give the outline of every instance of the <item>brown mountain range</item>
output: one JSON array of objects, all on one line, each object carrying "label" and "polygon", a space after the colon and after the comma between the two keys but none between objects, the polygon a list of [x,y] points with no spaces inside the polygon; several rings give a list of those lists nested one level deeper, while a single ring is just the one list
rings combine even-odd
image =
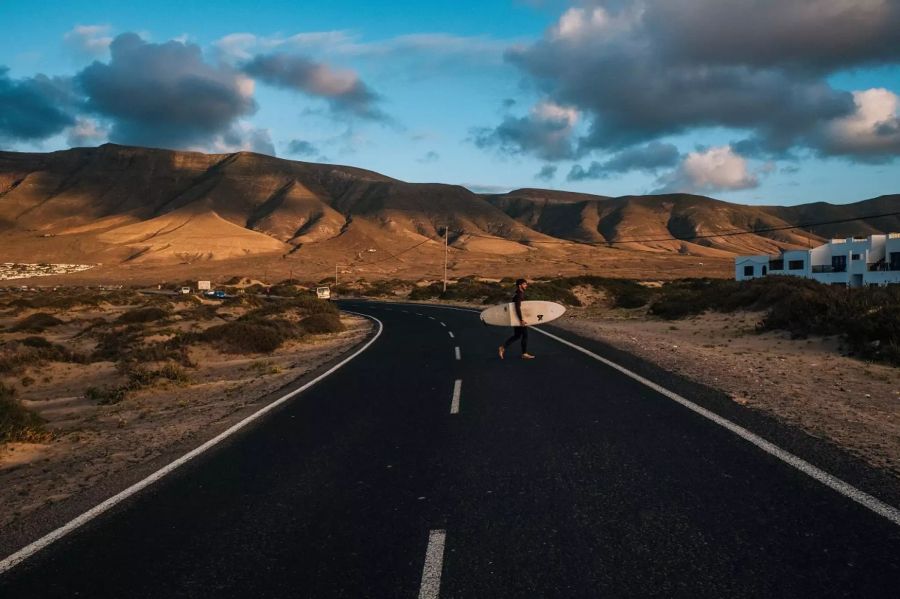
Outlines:
[{"label": "brown mountain range", "polygon": [[687,194],[610,197],[527,188],[500,195],[478,195],[461,186],[408,183],[358,168],[292,161],[246,152],[219,155],[108,145],[42,154],[0,152],[0,262],[100,263],[134,273],[191,265],[190,272],[265,268],[296,271],[318,276],[344,268],[365,276],[434,275],[443,262],[442,226],[449,226],[451,269],[461,273],[554,272],[619,271],[625,264],[657,277],[691,264],[725,277],[735,254],[774,252],[781,248],[805,247],[828,236],[846,236],[900,230],[900,216],[819,227],[737,235],[738,231],[766,229],[900,211],[900,196],[888,196],[842,206],[820,203],[789,207],[745,206]]}]

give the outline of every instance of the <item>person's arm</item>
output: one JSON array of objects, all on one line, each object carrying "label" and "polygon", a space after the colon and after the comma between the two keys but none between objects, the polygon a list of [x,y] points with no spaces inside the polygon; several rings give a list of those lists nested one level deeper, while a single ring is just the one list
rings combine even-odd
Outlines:
[{"label": "person's arm", "polygon": [[520,326],[524,326],[524,320],[521,309],[522,297],[518,292],[515,296],[515,310],[520,322]]}]

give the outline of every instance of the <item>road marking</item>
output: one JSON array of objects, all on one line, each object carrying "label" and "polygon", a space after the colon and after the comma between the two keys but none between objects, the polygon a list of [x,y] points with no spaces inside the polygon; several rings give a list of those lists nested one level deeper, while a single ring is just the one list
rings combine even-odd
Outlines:
[{"label": "road marking", "polygon": [[450,337],[451,338],[455,338],[454,335],[455,334],[451,331],[448,331],[448,333]]},{"label": "road marking", "polygon": [[[890,505],[836,477],[740,426],[635,373],[620,365],[560,337],[532,326],[535,331],[558,341],[605,364],[610,367],[639,382],[707,419],[732,432],[788,465],[800,471],[849,499],[884,517],[896,525],[900,526],[900,509]],[[446,306],[432,305],[435,308],[476,313],[480,310]]]},{"label": "road marking", "polygon": [[440,325],[444,327],[446,327],[447,326],[445,322],[440,322]]},{"label": "road marking", "polygon": [[611,361],[575,344],[553,334],[539,329],[534,329],[539,332],[599,361],[663,395],[705,418],[727,429],[766,452],[841,494],[889,520],[900,527],[900,510],[860,490],[846,482],[828,473],[725,418],[720,416],[661,386]]},{"label": "road marking", "polygon": [[456,360],[460,360],[461,358],[460,348],[457,345],[455,348],[455,352]]},{"label": "road marking", "polygon": [[454,387],[453,391],[450,414],[457,414],[459,411],[459,405],[461,389],[461,385],[462,381],[458,379],[454,381]]},{"label": "road marking", "polygon": [[195,457],[203,453],[246,426],[335,372],[369,348],[381,336],[383,329],[383,323],[375,317],[345,310],[344,312],[370,318],[378,324],[378,333],[357,351],[322,374],[297,389],[288,393],[240,421],[215,437],[124,490],[106,500],[67,523],[0,561],[0,574],[4,573],[44,548],[128,498],[154,483]]},{"label": "road marking", "polygon": [[425,562],[423,568],[419,594],[419,599],[437,599],[439,596],[443,562],[443,558],[446,536],[445,530],[431,530],[429,533],[429,539],[426,551]]},{"label": "road marking", "polygon": [[416,316],[423,316],[423,314],[419,313],[415,313]]},{"label": "road marking", "polygon": [[432,316],[428,316],[428,318],[432,320],[437,320]]}]

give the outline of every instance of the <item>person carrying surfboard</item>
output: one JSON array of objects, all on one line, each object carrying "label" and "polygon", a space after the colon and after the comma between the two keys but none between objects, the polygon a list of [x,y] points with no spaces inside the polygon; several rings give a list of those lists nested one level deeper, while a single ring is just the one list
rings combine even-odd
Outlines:
[{"label": "person carrying surfboard", "polygon": [[[498,348],[498,352],[500,359],[504,359],[506,348],[513,344],[517,339],[521,339],[522,359],[533,359],[536,357],[527,352],[528,333],[527,326],[518,326],[514,327],[514,334]],[[524,319],[521,309],[521,304],[524,300],[527,283],[525,279],[521,278],[516,281],[516,290],[512,301],[515,305],[515,311],[520,323],[524,323]]]}]

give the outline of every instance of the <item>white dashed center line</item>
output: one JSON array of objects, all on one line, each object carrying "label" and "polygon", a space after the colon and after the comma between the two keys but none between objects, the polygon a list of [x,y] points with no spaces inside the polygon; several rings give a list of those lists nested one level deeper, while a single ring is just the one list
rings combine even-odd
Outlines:
[{"label": "white dashed center line", "polygon": [[440,325],[444,327],[446,327],[447,326],[445,322],[440,322]]},{"label": "white dashed center line", "polygon": [[450,338],[454,338],[454,335],[452,331],[448,331],[448,333],[450,337]]},{"label": "white dashed center line", "polygon": [[459,411],[459,406],[461,390],[461,386],[462,380],[456,379],[454,385],[450,414],[457,414]]},{"label": "white dashed center line", "polygon": [[422,575],[419,595],[419,599],[437,599],[439,596],[443,562],[443,557],[446,535],[445,530],[431,530],[429,534],[429,538]]},{"label": "white dashed center line", "polygon": [[455,352],[456,360],[461,360],[461,356],[460,349],[457,345],[457,347],[455,347]]}]

